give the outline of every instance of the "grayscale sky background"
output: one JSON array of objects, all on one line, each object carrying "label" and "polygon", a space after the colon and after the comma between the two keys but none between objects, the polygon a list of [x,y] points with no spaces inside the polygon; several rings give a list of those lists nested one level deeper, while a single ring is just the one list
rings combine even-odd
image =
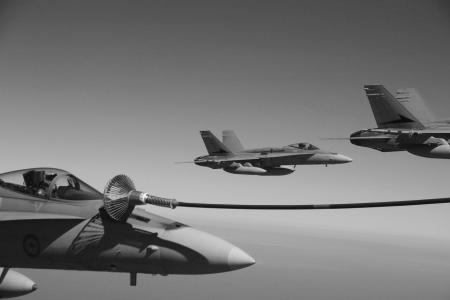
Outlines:
[{"label": "grayscale sky background", "polygon": [[[420,158],[406,153],[382,153],[341,141],[320,140],[325,137],[346,137],[355,130],[376,126],[362,88],[364,84],[382,83],[392,90],[403,87],[417,87],[437,117],[450,117],[450,5],[448,1],[388,0],[318,1],[49,1],[0,1],[0,85],[1,171],[38,166],[52,166],[69,170],[101,190],[108,179],[119,173],[131,175],[139,189],[184,201],[246,203],[315,203],[401,200],[449,196],[449,161]],[[127,274],[30,270],[22,271],[37,282],[41,288],[28,299],[347,299],[450,299],[450,205],[325,212],[304,211],[290,212],[214,211],[182,208],[173,211],[157,208],[148,209],[220,236],[244,249],[256,259],[256,265],[239,271],[209,276],[139,276],[139,287],[129,288]],[[273,146],[305,141],[353,157],[353,163],[327,167],[298,165],[296,173],[282,177],[240,176],[187,164],[177,165],[173,162],[189,160],[207,152],[197,131],[208,128],[219,136],[222,129],[234,129],[246,147]]]}]

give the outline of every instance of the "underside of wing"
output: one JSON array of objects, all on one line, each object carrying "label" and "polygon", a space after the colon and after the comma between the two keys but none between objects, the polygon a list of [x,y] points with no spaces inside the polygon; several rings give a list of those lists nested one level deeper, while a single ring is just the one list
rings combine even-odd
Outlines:
[{"label": "underside of wing", "polygon": [[382,142],[386,142],[392,139],[393,137],[391,136],[382,135],[378,136],[352,136],[350,139],[351,142],[364,141]]},{"label": "underside of wing", "polygon": [[359,136],[351,137],[350,140],[366,140],[383,141],[391,140],[392,136],[387,136],[383,135],[381,136]]}]

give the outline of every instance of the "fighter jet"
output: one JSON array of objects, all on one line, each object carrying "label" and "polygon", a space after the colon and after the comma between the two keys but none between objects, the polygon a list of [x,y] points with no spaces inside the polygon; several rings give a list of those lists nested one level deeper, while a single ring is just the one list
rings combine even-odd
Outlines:
[{"label": "fighter jet", "polygon": [[394,97],[383,85],[365,85],[364,89],[372,109],[378,128],[360,130],[351,134],[350,139],[352,144],[364,147],[372,148],[383,152],[406,151],[414,155],[431,158],[435,158],[450,159],[450,147],[448,141],[450,137],[450,120],[437,120],[429,111],[425,105],[420,95],[416,90],[411,88],[398,90]]},{"label": "fighter jet", "polygon": [[450,203],[450,198],[443,198],[382,202],[345,203],[285,205],[279,204],[274,205],[180,202],[174,199],[162,198],[137,191],[131,179],[125,175],[116,175],[106,185],[103,194],[68,172],[60,169],[48,168],[34,168],[0,174],[0,274],[0,298],[11,298],[31,293],[37,289],[37,285],[30,278],[10,268],[21,268],[100,271],[130,273],[130,285],[137,285],[137,273],[169,275],[167,274],[208,274],[237,270],[254,264],[255,260],[242,250],[226,241],[178,222],[144,211],[141,205],[148,204],[171,208],[181,207],[230,209],[285,210],[303,210],[344,209],[439,204]]},{"label": "fighter jet", "polygon": [[198,157],[194,159],[194,163],[200,166],[208,167],[214,169],[222,169],[227,172],[235,174],[270,176],[286,175],[295,171],[288,165],[323,165],[347,163],[353,161],[348,157],[334,152],[324,151],[309,143],[300,142],[281,147],[269,147],[249,149],[244,148],[234,132],[226,129],[223,133],[223,143],[217,137],[209,131],[200,131],[201,136],[208,152],[208,155]]},{"label": "fighter jet", "polygon": [[146,204],[150,204],[173,208],[178,204],[176,200],[157,197],[136,191],[133,183],[126,175],[118,175],[109,181],[103,194],[68,172],[60,169],[48,168],[34,168],[0,174],[0,298],[16,297],[36,290],[37,286],[31,279],[10,268],[22,268],[102,271],[130,273],[130,285],[136,285],[136,278],[138,273],[167,275],[172,274],[206,274],[231,271],[253,265],[256,261],[242,250],[226,241],[178,222],[147,212],[136,206]]}]

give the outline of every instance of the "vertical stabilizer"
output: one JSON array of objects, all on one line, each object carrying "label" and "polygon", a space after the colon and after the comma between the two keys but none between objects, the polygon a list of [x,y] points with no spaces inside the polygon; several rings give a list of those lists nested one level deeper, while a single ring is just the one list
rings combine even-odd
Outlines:
[{"label": "vertical stabilizer", "polygon": [[396,128],[419,129],[425,128],[425,126],[409,111],[382,85],[365,85],[364,88],[378,126],[378,128]]},{"label": "vertical stabilizer", "polygon": [[426,106],[421,96],[417,90],[413,88],[406,88],[404,89],[400,89],[397,91],[396,98],[406,109],[410,112],[422,123],[430,123],[436,120],[434,116],[430,112]]},{"label": "vertical stabilizer", "polygon": [[233,130],[225,130],[222,132],[222,136],[223,144],[227,147],[233,152],[242,152],[244,151],[244,147],[242,145],[240,141]]},{"label": "vertical stabilizer", "polygon": [[232,151],[219,140],[217,138],[214,134],[209,131],[200,131],[201,136],[203,140],[209,155],[219,155],[228,153],[232,153]]}]

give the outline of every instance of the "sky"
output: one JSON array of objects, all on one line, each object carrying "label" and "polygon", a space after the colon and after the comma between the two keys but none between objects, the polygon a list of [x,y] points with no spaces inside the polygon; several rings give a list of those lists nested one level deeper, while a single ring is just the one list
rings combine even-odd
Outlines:
[{"label": "sky", "polygon": [[[345,141],[323,140],[329,137],[346,137],[354,131],[376,125],[362,87],[366,84],[383,84],[394,92],[398,88],[415,87],[421,92],[431,110],[440,118],[450,118],[448,91],[450,79],[450,6],[447,1],[402,0],[286,1],[19,1],[0,2],[0,84],[1,172],[30,167],[50,166],[68,170],[101,191],[110,177],[123,173],[131,176],[139,190],[188,202],[291,204],[404,200],[448,196],[448,161],[422,158],[406,153],[383,153],[355,146]],[[191,299],[449,299],[450,243],[448,205],[340,211],[267,212],[148,208],[152,212],[180,221],[224,238],[250,253],[258,261],[254,266],[230,273],[208,276],[140,276],[138,288],[129,288],[126,274],[30,270],[22,271],[39,284],[39,290],[26,298],[33,299],[63,298],[70,299],[88,298],[109,299],[135,298],[170,299],[181,297]],[[307,142],[352,157],[353,163],[333,166],[298,166],[292,175],[277,177],[240,176],[187,164],[174,164],[207,153],[198,130],[211,130],[219,136],[222,129],[234,129],[246,147],[287,145],[296,142]]]}]

